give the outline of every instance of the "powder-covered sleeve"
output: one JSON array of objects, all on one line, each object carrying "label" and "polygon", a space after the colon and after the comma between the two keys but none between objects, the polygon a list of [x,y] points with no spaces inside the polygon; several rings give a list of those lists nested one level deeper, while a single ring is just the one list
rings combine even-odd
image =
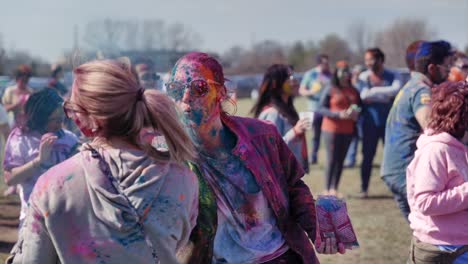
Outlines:
[{"label": "powder-covered sleeve", "polygon": [[311,240],[314,242],[316,233],[316,223],[315,200],[309,188],[302,179],[305,174],[301,164],[297,160],[294,155],[289,149],[283,140],[277,140],[278,153],[281,157],[280,158],[286,177],[290,208],[290,214],[296,221],[306,232]]},{"label": "powder-covered sleeve", "polygon": [[25,143],[23,141],[24,137],[20,136],[18,132],[18,128],[15,128],[10,134],[7,140],[5,147],[5,156],[3,164],[5,170],[10,171],[14,168],[24,165],[26,162],[25,158],[27,150]]},{"label": "powder-covered sleeve", "polygon": [[[58,257],[45,223],[45,216],[38,208],[34,202],[37,199],[31,199],[30,205],[28,209],[28,212],[17,243],[12,253],[14,256],[13,263],[48,263],[53,264],[58,263]],[[35,197],[34,191],[31,197]]]}]

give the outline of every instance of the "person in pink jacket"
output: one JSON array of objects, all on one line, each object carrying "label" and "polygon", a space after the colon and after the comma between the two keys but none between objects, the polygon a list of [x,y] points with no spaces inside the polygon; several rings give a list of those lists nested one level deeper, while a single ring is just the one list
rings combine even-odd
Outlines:
[{"label": "person in pink jacket", "polygon": [[428,128],[419,138],[417,142],[417,150],[414,158],[407,169],[407,187],[408,199],[411,210],[409,217],[411,229],[413,230],[413,239],[410,252],[410,263],[468,263],[468,145],[468,81],[460,82],[446,82],[433,88],[431,113]]}]

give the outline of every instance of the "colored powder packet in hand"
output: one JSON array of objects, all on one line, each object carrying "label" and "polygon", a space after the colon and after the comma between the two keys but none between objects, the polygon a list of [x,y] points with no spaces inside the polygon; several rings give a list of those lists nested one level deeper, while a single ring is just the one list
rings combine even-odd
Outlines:
[{"label": "colored powder packet in hand", "polygon": [[345,201],[334,196],[325,196],[319,195],[316,201],[316,209],[318,228],[317,236],[316,240],[323,241],[329,237],[335,237],[338,242],[343,243],[346,249],[354,249],[359,247],[359,244],[348,214],[346,203]]}]

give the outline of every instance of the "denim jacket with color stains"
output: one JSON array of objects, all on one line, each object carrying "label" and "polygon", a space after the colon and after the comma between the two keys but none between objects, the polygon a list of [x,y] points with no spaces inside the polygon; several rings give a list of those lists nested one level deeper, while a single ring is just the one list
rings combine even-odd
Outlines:
[{"label": "denim jacket with color stains", "polygon": [[[305,264],[318,263],[312,243],[315,239],[316,229],[315,201],[309,189],[301,178],[305,175],[302,167],[281,137],[275,126],[270,123],[250,118],[222,115],[222,123],[231,130],[237,137],[237,143],[232,151],[253,174],[275,215],[278,226],[290,248],[301,256]],[[193,231],[203,235],[192,236],[195,245],[194,252],[189,263],[210,263],[213,255],[213,246],[216,230],[216,208],[212,208],[216,205],[214,194],[207,194],[203,192],[211,192],[211,188],[200,189],[200,197],[211,197],[212,201],[208,202],[200,198],[199,204],[200,208],[197,226]],[[199,174],[200,178],[204,178],[200,171],[195,166],[191,166],[192,170]],[[208,215],[212,217],[203,217]]]}]

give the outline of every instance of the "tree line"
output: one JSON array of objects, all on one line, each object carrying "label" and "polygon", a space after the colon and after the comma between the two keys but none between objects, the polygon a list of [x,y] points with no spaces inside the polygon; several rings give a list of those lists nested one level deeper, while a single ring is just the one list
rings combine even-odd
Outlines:
[{"label": "tree line", "polygon": [[[347,26],[346,36],[341,36],[335,33],[326,34],[321,40],[297,41],[290,43],[283,43],[276,40],[265,40],[255,43],[249,47],[235,46],[220,54],[204,50],[219,58],[228,74],[240,74],[263,73],[268,66],[275,63],[287,63],[293,65],[297,71],[305,71],[315,65],[315,57],[322,52],[330,55],[331,63],[344,58],[354,64],[363,64],[363,54],[367,48],[376,46],[381,48],[386,55],[386,65],[390,67],[405,67],[404,58],[406,47],[415,40],[432,40],[437,39],[437,33],[425,20],[413,19],[398,19],[380,31],[374,31],[371,26],[363,21],[354,21]],[[117,56],[120,52],[132,50],[141,51],[161,50],[169,52],[173,51],[182,52],[202,49],[202,36],[192,26],[181,23],[167,23],[159,19],[141,20],[124,20],[107,18],[88,22],[83,28],[82,38],[76,37],[74,47],[70,47],[64,54],[63,63],[67,69],[71,69],[84,60],[102,57]],[[50,66],[47,61],[23,51],[5,51],[0,33],[0,75],[9,75],[17,65],[24,63],[32,65],[34,75],[41,76],[48,75]],[[464,50],[468,54],[468,44]],[[80,53],[77,60],[77,49]]]}]

